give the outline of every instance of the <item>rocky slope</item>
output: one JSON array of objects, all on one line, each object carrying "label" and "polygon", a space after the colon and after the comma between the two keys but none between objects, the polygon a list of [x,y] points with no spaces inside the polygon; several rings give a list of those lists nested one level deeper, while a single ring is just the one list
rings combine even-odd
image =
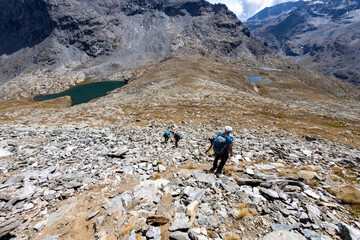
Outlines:
[{"label": "rocky slope", "polygon": [[[127,85],[91,102],[70,107],[68,97],[41,102],[25,99],[0,103],[1,128],[0,141],[1,156],[0,201],[0,233],[4,238],[51,239],[278,239],[280,235],[295,239],[356,239],[359,235],[359,175],[360,113],[359,101],[340,98],[307,82],[312,73],[300,68],[288,68],[278,64],[277,70],[265,70],[251,62],[226,63],[202,58],[194,59],[172,59],[144,69],[138,77]],[[208,173],[213,158],[203,153],[209,146],[208,138],[221,131],[224,125],[234,126],[234,156],[226,165],[224,174],[217,176]],[[178,148],[161,143],[163,132],[168,129],[179,131],[183,137]],[[246,78],[247,73],[257,74],[273,81],[253,84]],[[328,81],[319,74],[317,83]]]},{"label": "rocky slope", "polygon": [[[279,239],[278,236],[286,234],[295,239],[333,239],[340,235],[344,239],[358,239],[360,232],[358,219],[350,215],[348,206],[335,199],[340,199],[345,203],[350,203],[348,194],[356,190],[354,198],[358,203],[359,190],[354,182],[359,180],[359,151],[349,147],[311,138],[301,140],[280,131],[262,131],[244,129],[235,131],[234,157],[227,163],[225,175],[216,176],[206,172],[211,166],[211,158],[203,153],[208,145],[207,137],[221,130],[208,125],[169,126],[152,124],[145,127],[127,127],[120,130],[115,129],[68,126],[55,127],[1,125],[2,168],[0,200],[1,215],[0,236],[34,239],[242,239]],[[179,149],[162,143],[162,133],[169,127],[175,129],[183,134]]]},{"label": "rocky slope", "polygon": [[263,59],[272,53],[258,41],[251,37],[249,31],[225,5],[219,4],[213,5],[203,0],[191,1],[171,1],[167,0],[149,1],[129,1],[125,0],[89,1],[63,0],[59,1],[43,0],[20,1],[16,0],[9,3],[0,2],[0,84],[11,81],[19,85],[24,84],[30,87],[40,82],[42,86],[39,90],[54,91],[83,81],[89,77],[99,79],[108,78],[113,72],[130,69],[156,62],[172,56],[187,55],[208,55],[234,59]]},{"label": "rocky slope", "polygon": [[337,0],[335,1],[309,1],[299,7],[294,11],[287,13],[257,29],[252,33],[257,37],[268,44],[273,51],[293,61],[318,70],[327,75],[338,78],[344,81],[359,86],[360,70],[358,65],[360,44],[358,40],[359,32],[359,11],[360,6],[358,1],[349,1]]}]

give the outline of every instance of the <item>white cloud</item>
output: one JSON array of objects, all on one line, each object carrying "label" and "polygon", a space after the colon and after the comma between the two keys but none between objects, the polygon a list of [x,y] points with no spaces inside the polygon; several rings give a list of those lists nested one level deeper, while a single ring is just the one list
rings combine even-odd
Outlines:
[{"label": "white cloud", "polygon": [[[247,19],[266,7],[268,7],[273,6],[280,3],[287,2],[291,1],[291,0],[208,0],[209,2],[214,3],[221,3],[226,4],[228,8],[236,14],[242,21],[246,21]],[[296,1],[297,0],[293,0],[292,1]]]}]

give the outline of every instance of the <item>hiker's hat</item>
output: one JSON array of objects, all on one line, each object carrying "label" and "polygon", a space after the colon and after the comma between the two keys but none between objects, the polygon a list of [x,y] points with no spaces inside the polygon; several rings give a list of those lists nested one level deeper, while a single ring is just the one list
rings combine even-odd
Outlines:
[{"label": "hiker's hat", "polygon": [[225,131],[228,132],[232,132],[232,127],[229,126],[225,126]]}]

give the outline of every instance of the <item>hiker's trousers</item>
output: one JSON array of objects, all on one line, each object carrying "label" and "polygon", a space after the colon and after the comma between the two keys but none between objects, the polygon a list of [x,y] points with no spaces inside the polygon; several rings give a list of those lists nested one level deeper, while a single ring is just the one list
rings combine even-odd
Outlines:
[{"label": "hiker's trousers", "polygon": [[[220,172],[226,163],[227,159],[228,161],[229,152],[226,152],[222,154],[216,154],[215,157],[212,170],[218,169],[216,170]],[[220,158],[221,160],[219,166],[217,165]]]}]

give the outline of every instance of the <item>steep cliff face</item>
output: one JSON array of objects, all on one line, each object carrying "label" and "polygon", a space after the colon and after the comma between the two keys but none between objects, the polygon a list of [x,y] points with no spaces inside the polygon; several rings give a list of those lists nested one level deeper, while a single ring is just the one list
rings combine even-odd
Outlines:
[{"label": "steep cliff face", "polygon": [[294,61],[316,69],[330,76],[336,77],[342,80],[360,86],[360,67],[358,63],[360,59],[360,44],[359,40],[360,32],[360,1],[328,0],[326,1],[311,1],[305,3],[291,13],[285,14],[261,27],[254,30],[253,34],[260,39],[268,44],[273,51]]},{"label": "steep cliff face", "polygon": [[271,53],[263,44],[251,37],[248,28],[237,19],[235,15],[224,5],[220,4],[213,5],[203,0],[177,1],[166,0],[146,1],[114,0],[97,1],[83,0],[33,0],[29,1],[14,0],[0,5],[1,32],[0,37],[0,84],[23,74],[41,69],[45,69],[50,72],[59,67],[65,65],[73,68],[80,65],[85,69],[91,65],[93,71],[95,64],[105,76],[111,72],[114,65],[123,69],[161,60],[166,57],[186,54],[197,55],[210,55],[225,58],[260,59]]},{"label": "steep cliff face", "polygon": [[39,43],[49,36],[54,29],[55,25],[49,15],[48,8],[45,2],[36,0],[22,1],[13,0],[9,1],[0,1],[0,55],[5,54],[11,54],[25,47],[31,47]]}]

